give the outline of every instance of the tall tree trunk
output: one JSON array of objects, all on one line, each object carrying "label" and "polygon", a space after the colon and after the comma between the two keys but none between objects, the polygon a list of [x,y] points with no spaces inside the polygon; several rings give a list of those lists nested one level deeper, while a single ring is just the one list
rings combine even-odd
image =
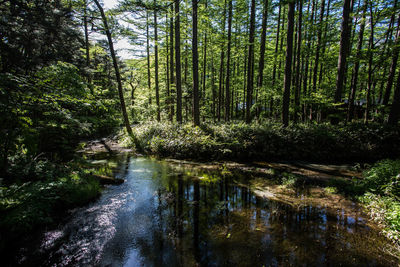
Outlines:
[{"label": "tall tree trunk", "polygon": [[[331,0],[328,0],[326,16],[325,17],[325,22],[324,24],[325,26],[323,39],[322,48],[321,52],[323,57],[325,54],[327,40],[327,36],[328,30],[329,20],[330,8]],[[319,81],[319,85],[323,84],[322,83],[323,74],[324,68],[324,64],[320,64]]]},{"label": "tall tree trunk", "polygon": [[152,104],[151,91],[151,84],[150,59],[150,51],[149,38],[150,40],[149,31],[149,15],[147,9],[146,12],[146,43],[147,61],[147,77],[148,83],[149,97],[148,101],[150,106]]},{"label": "tall tree trunk", "polygon": [[[157,19],[157,11],[155,8],[154,13],[154,28],[155,48],[155,83],[156,95],[157,115],[157,121],[160,121],[161,119],[160,110],[160,106],[159,87],[159,72],[158,53],[158,38]],[[154,4],[156,7],[156,0],[154,0]]]},{"label": "tall tree trunk", "polygon": [[[203,64],[202,83],[202,98],[201,96],[202,102],[202,106],[205,107],[206,95],[206,82],[207,64],[207,32],[208,28],[206,26],[204,37],[204,42],[203,47],[204,45],[203,56]],[[205,0],[205,8],[207,11],[208,4],[208,0]],[[203,114],[203,121],[205,121],[205,114]]]},{"label": "tall tree trunk", "polygon": [[366,106],[364,119],[364,123],[367,124],[369,119],[369,112],[371,104],[371,97],[373,82],[373,75],[372,71],[373,65],[372,67],[373,61],[374,40],[374,23],[372,2],[370,2],[370,32],[371,30],[369,41],[368,58],[369,56],[368,71],[368,83],[366,101]]},{"label": "tall tree trunk", "polygon": [[[309,96],[308,84],[309,64],[310,53],[311,49],[312,37],[312,31],[314,20],[314,16],[315,2],[314,0],[312,1],[311,14],[311,18],[305,32],[306,32],[307,46],[305,53],[306,53],[305,64],[303,75],[304,75],[303,80],[303,95],[304,97]],[[304,121],[307,117],[307,104],[306,102],[303,106],[303,119]],[[311,1],[310,1],[307,8],[307,18],[309,17],[310,13],[310,9]]]},{"label": "tall tree trunk", "polygon": [[363,39],[365,26],[366,14],[367,5],[367,1],[364,1],[362,20],[361,22],[359,34],[359,38],[357,48],[357,52],[355,65],[354,65],[352,78],[351,85],[351,92],[348,105],[347,120],[349,122],[351,122],[353,118],[354,112],[354,104],[357,87],[359,69],[360,65],[361,52],[362,48]]},{"label": "tall tree trunk", "polygon": [[[266,32],[268,16],[268,4],[269,0],[264,0],[263,14],[262,23],[262,29],[260,47],[260,55],[258,67],[257,87],[259,91],[263,85],[263,77],[264,65],[265,57],[266,37]],[[257,116],[259,112],[259,108],[257,108]]]},{"label": "tall tree trunk", "polygon": [[284,127],[288,126],[289,122],[289,111],[290,95],[290,91],[292,71],[292,63],[293,41],[294,18],[295,0],[289,1],[288,18],[287,40],[286,59],[285,67],[284,86],[283,102],[282,109],[282,120]]},{"label": "tall tree trunk", "polygon": [[317,39],[317,43],[316,50],[314,67],[313,74],[313,92],[316,92],[317,86],[317,78],[319,62],[320,52],[320,48],[322,40],[322,32],[323,20],[325,4],[325,0],[322,0],[320,14],[320,19],[318,27]]},{"label": "tall tree trunk", "polygon": [[192,0],[192,27],[193,31],[192,40],[192,58],[193,80],[193,122],[195,126],[199,126],[200,124],[199,98],[199,85],[198,62],[198,26],[197,16],[198,10],[198,0]]},{"label": "tall tree trunk", "polygon": [[170,82],[171,86],[170,91],[169,105],[170,111],[170,120],[172,123],[174,116],[174,109],[175,111],[174,104],[174,90],[175,78],[174,71],[175,67],[174,62],[175,61],[174,56],[174,48],[175,50],[174,43],[174,15],[175,15],[173,6],[171,3],[170,8],[170,32],[169,30],[170,36]]},{"label": "tall tree trunk", "polygon": [[88,76],[87,76],[89,88],[92,95],[94,94],[92,80],[92,74],[90,70],[90,49],[89,36],[88,29],[87,10],[88,6],[87,4],[87,0],[85,0],[84,3],[84,18],[83,16],[84,22],[84,28],[85,40],[86,60],[86,66],[88,70]]},{"label": "tall tree trunk", "polygon": [[334,102],[337,103],[341,101],[344,84],[345,71],[347,63],[347,55],[349,50],[350,38],[350,14],[352,11],[350,6],[351,0],[344,0],[343,11],[342,24],[341,29],[340,50],[338,60],[337,76],[336,83],[336,89],[335,93]]},{"label": "tall tree trunk", "polygon": [[[170,49],[168,39],[168,33],[167,31],[166,33],[166,41],[165,39],[166,45],[166,84],[167,94],[165,100],[165,104],[167,108],[168,119],[172,121],[172,118],[170,108],[170,68],[169,63]],[[168,13],[166,13],[166,32],[167,30],[168,28]]]},{"label": "tall tree trunk", "polygon": [[396,88],[395,89],[394,96],[390,111],[388,119],[388,124],[393,125],[397,125],[400,117],[400,75],[398,75],[397,80]]},{"label": "tall tree trunk", "polygon": [[249,39],[248,62],[247,75],[247,88],[246,109],[246,123],[250,123],[252,118],[251,117],[252,95],[253,91],[254,71],[254,43],[255,21],[255,0],[251,0],[251,5],[250,26]]},{"label": "tall tree trunk", "polygon": [[182,123],[182,98],[181,77],[181,67],[180,34],[180,9],[179,4],[180,6],[180,0],[175,0],[175,59],[176,65],[175,63],[176,75],[176,120],[178,123]]},{"label": "tall tree trunk", "polygon": [[231,49],[231,42],[232,22],[232,8],[233,10],[232,4],[232,0],[229,0],[228,15],[228,36],[227,63],[226,79],[225,92],[225,121],[229,121],[230,119],[230,103],[231,105],[230,96],[230,79]]},{"label": "tall tree trunk", "polygon": [[94,0],[94,1],[100,12],[103,21],[104,27],[108,41],[110,51],[113,62],[118,88],[120,103],[124,121],[126,129],[129,135],[133,136],[133,134],[129,121],[128,115],[126,109],[121,79],[119,68],[114,49],[111,33],[108,26],[107,19],[104,13],[104,11],[98,0]]},{"label": "tall tree trunk", "polygon": [[301,83],[300,78],[301,56],[301,52],[302,34],[302,16],[303,2],[302,0],[298,0],[298,17],[297,48],[296,71],[295,82],[295,108],[294,121],[297,122],[299,109],[300,105],[300,86],[301,88],[300,81]]},{"label": "tall tree trunk", "polygon": [[393,53],[391,65],[389,75],[387,81],[387,83],[383,101],[383,105],[388,105],[391,93],[391,91],[395,74],[396,71],[400,48],[400,14],[398,18],[396,38],[395,44],[393,49]]},{"label": "tall tree trunk", "polygon": [[220,121],[221,117],[221,111],[223,103],[223,87],[224,73],[224,69],[225,43],[225,39],[224,41],[225,35],[226,13],[226,0],[225,0],[224,5],[224,11],[222,27],[223,29],[222,42],[221,51],[220,62],[219,81],[218,101],[217,113],[218,121]]},{"label": "tall tree trunk", "polygon": [[[279,4],[278,18],[277,22],[278,22],[277,28],[277,32],[275,42],[274,61],[272,77],[272,87],[273,91],[275,89],[276,77],[277,61],[278,51],[280,36],[280,30],[281,14],[282,6],[283,5]],[[270,115],[272,116],[274,112],[273,111],[273,105],[274,103],[273,96],[271,96],[270,103]]]}]

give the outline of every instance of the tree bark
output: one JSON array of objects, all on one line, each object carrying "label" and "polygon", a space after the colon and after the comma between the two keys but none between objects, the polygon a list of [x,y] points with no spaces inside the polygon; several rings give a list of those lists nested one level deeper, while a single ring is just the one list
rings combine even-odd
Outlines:
[{"label": "tree bark", "polygon": [[150,49],[149,38],[150,40],[149,33],[149,23],[148,12],[146,9],[146,44],[147,62],[147,77],[148,83],[149,97],[148,101],[150,106],[152,104],[151,91],[151,80],[150,61]]},{"label": "tree bark", "polygon": [[180,0],[175,0],[175,59],[176,65],[175,63],[176,75],[176,120],[178,123],[182,123],[182,98],[181,77],[181,69],[180,36],[180,9],[179,5]]},{"label": "tree bark", "polygon": [[336,83],[336,89],[335,93],[334,102],[337,103],[341,101],[344,84],[345,71],[347,63],[347,55],[349,50],[350,38],[350,14],[352,11],[350,6],[351,0],[344,0],[343,11],[342,24],[341,29],[340,50],[338,60],[337,76]]},{"label": "tree bark", "polygon": [[[155,8],[154,13],[154,28],[155,48],[155,84],[157,112],[157,121],[161,121],[160,108],[159,87],[159,71],[158,52],[158,38],[157,19],[157,11]],[[154,4],[156,5],[156,0],[154,0]]]},{"label": "tree bark", "polygon": [[231,49],[231,42],[232,22],[232,8],[233,10],[232,4],[232,0],[229,0],[228,15],[228,36],[227,63],[226,79],[225,92],[225,121],[229,121],[230,119],[230,103],[231,105],[230,96],[230,79]]},{"label": "tree bark", "polygon": [[299,109],[300,105],[300,87],[301,89],[300,81],[300,77],[301,57],[301,53],[302,33],[302,16],[303,2],[304,1],[300,0],[298,2],[298,17],[297,48],[296,71],[295,82],[295,108],[294,121],[297,122]]},{"label": "tree bark", "polygon": [[393,53],[391,65],[386,87],[383,101],[383,105],[388,105],[391,93],[391,91],[393,84],[395,73],[396,71],[399,54],[400,48],[400,15],[398,18],[398,22],[395,45],[394,44]]},{"label": "tree bark", "polygon": [[[258,67],[258,71],[257,84],[258,90],[261,90],[261,88],[263,84],[263,77],[264,65],[265,57],[266,37],[266,32],[268,16],[268,4],[269,0],[264,0],[264,5],[262,23],[261,43],[260,44],[260,55]],[[257,114],[259,113],[258,111]]]},{"label": "tree bark", "polygon": [[251,117],[252,95],[253,91],[254,71],[254,43],[255,21],[255,0],[251,0],[251,5],[250,26],[249,39],[248,62],[247,71],[247,88],[246,109],[246,123],[250,123],[252,118]]},{"label": "tree bark", "polygon": [[197,26],[198,22],[197,20],[198,6],[198,0],[192,0],[192,27],[193,31],[192,40],[192,59],[193,81],[193,122],[195,126],[200,126],[199,98],[199,85],[198,62],[198,30]]},{"label": "tree bark", "polygon": [[364,2],[362,19],[360,27],[358,44],[357,47],[356,61],[353,70],[353,74],[351,84],[351,92],[348,105],[347,120],[347,122],[351,122],[353,118],[354,114],[354,104],[357,87],[358,79],[358,75],[359,71],[361,54],[365,24],[366,17],[367,1]]},{"label": "tree bark", "polygon": [[119,97],[121,106],[121,110],[122,112],[125,125],[128,134],[132,136],[133,134],[129,121],[128,115],[126,109],[122,85],[119,68],[115,53],[112,39],[110,30],[109,29],[106,16],[105,17],[104,11],[98,0],[94,0],[94,1],[100,12],[103,22],[108,41],[111,55],[112,58],[115,71],[116,78],[118,86]]},{"label": "tree bark", "polygon": [[284,85],[283,103],[282,108],[282,122],[285,127],[289,125],[289,113],[290,91],[291,81],[292,67],[292,63],[293,41],[294,17],[295,1],[293,0],[289,2],[288,17],[287,41],[286,58],[285,68]]},{"label": "tree bark", "polygon": [[317,39],[317,43],[316,50],[314,67],[313,74],[313,92],[316,92],[317,86],[317,78],[319,62],[320,52],[320,48],[322,40],[322,33],[323,19],[325,4],[325,0],[322,0],[320,14],[320,19],[318,27]]}]

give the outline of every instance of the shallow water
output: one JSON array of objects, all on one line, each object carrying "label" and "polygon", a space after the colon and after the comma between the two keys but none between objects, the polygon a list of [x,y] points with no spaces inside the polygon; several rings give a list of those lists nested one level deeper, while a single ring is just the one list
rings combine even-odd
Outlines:
[{"label": "shallow water", "polygon": [[322,206],[307,206],[295,207],[278,201],[256,196],[246,184],[246,177],[228,177],[214,173],[199,173],[194,170],[174,168],[168,163],[147,158],[134,158],[127,154],[118,156],[106,161],[93,161],[100,166],[112,166],[115,177],[125,179],[125,184],[107,187],[100,198],[87,206],[74,210],[65,225],[45,233],[39,249],[32,255],[21,258],[21,264],[34,263],[43,266],[207,266],[262,266],[319,265],[388,266],[394,266],[395,260],[383,252],[386,242],[379,237],[375,230],[369,228],[363,218],[349,216],[342,210],[332,211]]}]

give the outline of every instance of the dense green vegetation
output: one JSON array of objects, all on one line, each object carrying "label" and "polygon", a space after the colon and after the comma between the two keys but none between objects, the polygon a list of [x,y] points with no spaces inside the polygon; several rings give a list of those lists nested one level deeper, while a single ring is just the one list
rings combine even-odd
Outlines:
[{"label": "dense green vegetation", "polygon": [[163,157],[167,157],[208,161],[213,160],[235,160],[242,161],[265,160],[302,160],[320,162],[354,162],[358,161],[369,162],[383,158],[400,156],[400,128],[373,124],[367,126],[360,124],[351,124],[344,126],[333,126],[329,124],[299,124],[283,127],[279,123],[268,122],[249,124],[242,123],[232,124],[219,124],[209,125],[203,124],[199,127],[194,128],[189,124],[183,124],[159,123],[143,123],[134,128],[137,148],[143,152]]}]

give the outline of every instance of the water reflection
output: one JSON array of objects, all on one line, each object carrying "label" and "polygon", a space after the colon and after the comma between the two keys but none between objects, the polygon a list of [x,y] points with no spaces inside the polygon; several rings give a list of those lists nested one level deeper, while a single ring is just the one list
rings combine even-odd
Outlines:
[{"label": "water reflection", "polygon": [[166,163],[144,158],[134,158],[126,155],[113,159],[119,164],[114,170],[114,175],[127,181],[123,185],[110,187],[106,189],[100,200],[90,206],[77,210],[68,224],[55,232],[58,240],[45,239],[47,258],[44,265],[82,265],[89,264],[105,266],[264,266],[313,265],[357,265],[366,266],[393,265],[395,260],[380,251],[378,246],[386,244],[377,235],[374,230],[367,228],[363,220],[356,217],[349,217],[341,209],[333,213],[321,206],[304,206],[297,208],[282,202],[274,201],[256,196],[246,184],[246,177],[229,178],[212,173],[178,172]]}]

